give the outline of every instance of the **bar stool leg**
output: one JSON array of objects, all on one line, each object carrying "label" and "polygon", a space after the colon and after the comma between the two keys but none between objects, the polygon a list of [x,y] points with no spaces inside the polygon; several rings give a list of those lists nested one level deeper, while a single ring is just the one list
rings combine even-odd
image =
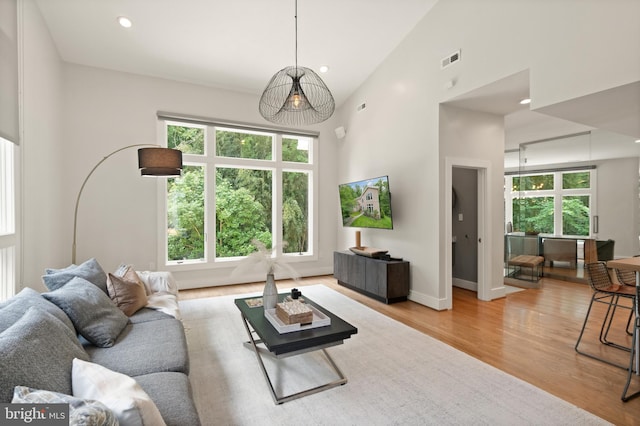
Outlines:
[{"label": "bar stool leg", "polygon": [[640,319],[636,318],[635,324],[633,332],[632,343],[630,354],[630,362],[629,364],[627,381],[621,396],[622,401],[626,402],[640,395],[640,390],[630,395],[626,395],[628,390],[633,376],[634,370],[634,363],[637,349],[636,345],[640,328]]}]

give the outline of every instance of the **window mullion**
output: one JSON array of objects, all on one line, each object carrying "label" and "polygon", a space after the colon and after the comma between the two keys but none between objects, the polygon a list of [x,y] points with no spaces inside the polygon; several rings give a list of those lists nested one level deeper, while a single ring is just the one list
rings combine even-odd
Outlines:
[{"label": "window mullion", "polygon": [[[164,191],[166,220],[170,209],[172,226],[167,235],[167,226],[162,230],[164,239],[171,242],[171,256],[164,252],[164,264],[172,268],[191,269],[234,266],[246,254],[247,242],[237,243],[245,237],[259,238],[266,242],[270,240],[279,257],[284,254],[283,243],[286,236],[301,247],[300,254],[313,255],[316,247],[308,244],[313,241],[316,228],[308,228],[304,235],[300,235],[296,207],[287,204],[288,211],[295,212],[286,223],[283,219],[285,195],[301,204],[305,222],[315,224],[314,218],[317,193],[314,188],[317,174],[316,166],[312,162],[317,145],[315,140],[278,133],[177,122],[163,121],[159,135],[168,145],[182,150],[185,169],[181,178],[170,189]],[[197,242],[196,251],[189,246],[189,242]],[[195,218],[188,214],[199,210]],[[215,206],[224,202],[226,207]],[[219,239],[219,231],[225,241]],[[218,219],[222,224],[218,230]]]}]

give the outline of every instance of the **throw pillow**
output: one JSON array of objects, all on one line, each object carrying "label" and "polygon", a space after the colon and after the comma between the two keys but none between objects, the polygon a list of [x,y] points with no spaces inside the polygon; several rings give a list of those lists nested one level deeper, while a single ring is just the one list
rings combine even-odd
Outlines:
[{"label": "throw pillow", "polygon": [[124,277],[119,277],[109,273],[109,278],[107,284],[108,291],[110,297],[121,310],[128,316],[132,315],[147,304],[147,297],[144,285],[138,280],[130,280]]},{"label": "throw pillow", "polygon": [[54,391],[66,394],[70,394],[72,390],[71,385],[72,362],[74,358],[85,360],[89,359],[74,333],[65,325],[50,313],[31,307],[18,321],[0,334],[0,403],[9,403],[12,399],[13,388],[19,385]]},{"label": "throw pillow", "polygon": [[119,265],[119,266],[113,274],[118,277],[124,278],[130,281],[138,281],[142,284],[145,290],[148,297],[151,293],[150,289],[144,280],[143,281],[138,273],[137,273],[132,265],[128,265],[123,263]]},{"label": "throw pillow", "polygon": [[23,386],[15,386],[12,403],[43,404],[69,404],[69,425],[80,426],[98,425],[105,426],[118,426],[118,421],[112,411],[99,401],[81,399],[68,395],[56,392],[35,389]]},{"label": "throw pillow", "polygon": [[58,270],[48,269],[45,270],[46,274],[42,276],[43,281],[48,290],[53,291],[63,286],[75,277],[80,277],[90,282],[102,290],[107,295],[107,276],[103,269],[94,257],[79,265],[71,265],[66,268]]},{"label": "throw pillow", "polygon": [[22,317],[29,307],[35,306],[40,310],[49,312],[65,324],[75,335],[75,330],[73,325],[65,313],[54,304],[41,296],[41,294],[32,288],[26,287],[16,295],[3,302],[0,303],[0,332],[4,331]]},{"label": "throw pillow", "polygon": [[97,364],[76,359],[73,363],[72,377],[73,389],[73,395],[77,398],[98,400],[105,404],[116,416],[121,425],[139,426],[146,425],[150,426],[165,425],[159,410],[148,395],[134,379],[123,374],[115,372]]},{"label": "throw pillow", "polygon": [[106,294],[83,278],[75,277],[68,283],[54,291],[42,294],[42,296],[54,303],[64,311],[73,323],[76,329],[83,337],[96,346],[103,347],[110,347],[114,345],[116,339],[128,323],[128,318],[111,300]]}]

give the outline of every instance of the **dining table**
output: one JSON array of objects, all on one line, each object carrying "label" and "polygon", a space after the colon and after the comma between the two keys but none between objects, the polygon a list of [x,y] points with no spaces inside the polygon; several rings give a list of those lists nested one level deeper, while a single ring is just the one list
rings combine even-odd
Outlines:
[{"label": "dining table", "polygon": [[622,400],[626,402],[633,397],[640,396],[640,391],[636,392],[631,395],[626,395],[634,370],[636,375],[640,375],[640,301],[638,295],[640,292],[640,256],[616,259],[607,261],[607,267],[614,269],[634,271],[636,276],[636,294],[634,310],[635,310],[635,317],[633,339],[633,345],[631,353],[632,358],[630,362],[628,374],[628,379],[622,395]]}]

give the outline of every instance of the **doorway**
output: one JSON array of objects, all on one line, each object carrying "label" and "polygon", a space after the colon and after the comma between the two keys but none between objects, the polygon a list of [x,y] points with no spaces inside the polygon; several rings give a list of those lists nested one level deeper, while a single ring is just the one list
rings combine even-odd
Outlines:
[{"label": "doorway", "polygon": [[452,285],[458,287],[477,292],[478,288],[477,260],[478,254],[478,241],[477,176],[477,169],[457,167],[453,167],[452,174]]},{"label": "doorway", "polygon": [[[487,161],[474,159],[446,157],[445,162],[445,246],[445,297],[448,310],[453,307],[452,293],[453,283],[453,257],[454,253],[453,244],[453,221],[455,216],[457,221],[461,217],[457,215],[462,214],[462,223],[469,219],[465,212],[453,207],[454,181],[454,169],[458,173],[465,174],[475,177],[475,188],[471,187],[464,190],[464,194],[459,195],[467,198],[467,205],[475,205],[477,209],[475,217],[476,233],[472,238],[471,232],[460,236],[456,235],[456,245],[461,242],[460,237],[464,238],[464,244],[475,247],[467,253],[475,253],[475,264],[476,280],[477,298],[483,300],[491,300],[491,290],[488,285],[491,274],[491,267],[486,261],[491,250],[492,243],[489,224],[491,216],[489,211],[488,194],[488,184],[487,180],[490,175],[491,164]],[[456,203],[460,203],[463,201],[458,199]],[[469,195],[475,190],[475,194]],[[475,198],[476,202],[470,201]]]}]

